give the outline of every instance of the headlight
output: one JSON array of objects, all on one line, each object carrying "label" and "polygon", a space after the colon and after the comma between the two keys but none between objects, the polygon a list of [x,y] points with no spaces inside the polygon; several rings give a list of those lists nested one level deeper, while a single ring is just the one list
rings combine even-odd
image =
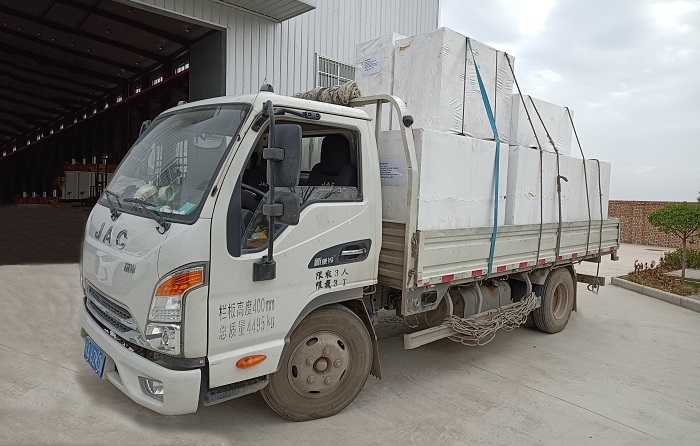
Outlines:
[{"label": "headlight", "polygon": [[179,355],[181,352],[181,328],[180,324],[165,324],[149,323],[146,328],[146,338],[151,347],[156,351],[172,355]]},{"label": "headlight", "polygon": [[182,352],[182,336],[183,312],[186,296],[188,292],[205,284],[205,265],[196,265],[182,268],[170,273],[161,279],[155,289],[151,302],[145,336],[147,341],[153,350],[167,354],[179,356]]}]

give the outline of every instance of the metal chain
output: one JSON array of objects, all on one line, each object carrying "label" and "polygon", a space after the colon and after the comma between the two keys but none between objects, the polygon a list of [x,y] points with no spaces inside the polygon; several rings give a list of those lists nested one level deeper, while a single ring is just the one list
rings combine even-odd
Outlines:
[{"label": "metal chain", "polygon": [[447,326],[459,333],[448,338],[451,340],[469,346],[482,346],[487,344],[495,338],[496,332],[500,329],[510,331],[525,323],[529,314],[537,307],[538,298],[533,292],[528,297],[523,299],[515,305],[507,309],[497,308],[497,312],[485,319],[470,320],[461,318],[454,315],[448,315],[443,322],[443,325]]}]

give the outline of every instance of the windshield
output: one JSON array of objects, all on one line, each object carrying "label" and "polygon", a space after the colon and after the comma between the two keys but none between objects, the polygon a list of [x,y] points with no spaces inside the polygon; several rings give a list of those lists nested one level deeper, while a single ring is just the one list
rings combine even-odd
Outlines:
[{"label": "windshield", "polygon": [[194,220],[222,160],[237,134],[249,108],[247,104],[199,107],[161,116],[154,120],[144,136],[135,143],[116,172],[107,189],[114,198],[111,205],[104,194],[99,201],[110,208],[115,204],[123,211],[140,213],[142,205],[168,219],[188,221]]}]

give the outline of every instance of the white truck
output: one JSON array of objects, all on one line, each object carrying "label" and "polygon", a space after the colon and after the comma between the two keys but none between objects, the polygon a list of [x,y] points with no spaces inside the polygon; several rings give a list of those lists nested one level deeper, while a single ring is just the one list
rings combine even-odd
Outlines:
[{"label": "white truck", "polygon": [[[580,261],[598,261],[607,254],[615,260],[619,242],[619,223],[616,219],[499,227],[491,251],[492,228],[417,231],[419,179],[409,111],[399,98],[388,96],[363,97],[343,106],[277,95],[268,90],[253,95],[210,99],[175,107],[156,118],[134,144],[87,221],[81,259],[83,356],[94,371],[139,404],[166,415],[195,413],[200,404],[209,405],[259,391],[272,410],[289,420],[307,420],[334,415],[353,401],[371,374],[380,378],[379,350],[374,330],[378,310],[392,310],[420,325],[404,336],[405,349],[448,337],[470,344],[484,343],[500,327],[512,328],[528,318],[542,331],[553,333],[563,330],[576,306],[576,282],[594,278],[577,276],[573,266]],[[379,146],[382,106],[390,106],[401,118],[402,143],[406,169],[405,196],[397,198],[406,208],[404,221],[383,221]],[[375,123],[358,106],[377,104]]]}]

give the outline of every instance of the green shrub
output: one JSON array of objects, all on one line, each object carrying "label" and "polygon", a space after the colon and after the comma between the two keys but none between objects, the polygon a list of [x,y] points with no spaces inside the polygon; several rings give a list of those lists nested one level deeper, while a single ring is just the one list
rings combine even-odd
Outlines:
[{"label": "green shrub", "polygon": [[[663,265],[675,269],[680,269],[682,264],[682,248],[674,251],[664,253],[661,259]],[[700,269],[700,249],[687,249],[686,254],[687,268],[696,269]]]}]

